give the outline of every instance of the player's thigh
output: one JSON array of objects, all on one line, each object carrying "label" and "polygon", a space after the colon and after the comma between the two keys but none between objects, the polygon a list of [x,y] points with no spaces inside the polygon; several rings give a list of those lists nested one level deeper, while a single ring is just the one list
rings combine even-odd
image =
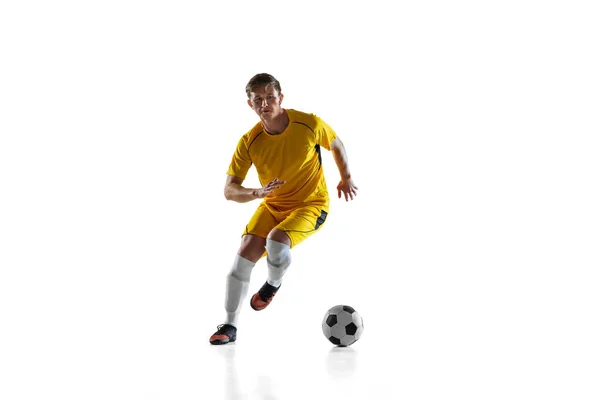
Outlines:
[{"label": "player's thigh", "polygon": [[[241,255],[246,254],[250,255],[254,258],[255,253],[260,250],[261,254],[265,256],[264,245],[265,244],[270,231],[279,223],[275,218],[263,204],[260,204],[246,226],[242,235],[242,242],[239,253]],[[262,248],[258,250],[256,248],[262,242]]]},{"label": "player's thigh", "polygon": [[327,211],[318,207],[312,206],[307,206],[294,210],[291,214],[275,227],[277,229],[286,233],[290,239],[291,243],[291,247],[294,247],[318,231],[325,221],[327,216]]},{"label": "player's thigh", "polygon": [[253,262],[257,262],[265,253],[265,249],[266,239],[262,237],[256,235],[250,234],[244,234],[242,238],[238,254],[242,257]]}]

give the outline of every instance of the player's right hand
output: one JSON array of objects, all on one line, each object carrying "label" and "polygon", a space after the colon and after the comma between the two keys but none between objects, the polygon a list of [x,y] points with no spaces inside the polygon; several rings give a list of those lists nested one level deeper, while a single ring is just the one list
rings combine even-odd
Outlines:
[{"label": "player's right hand", "polygon": [[274,179],[261,188],[253,191],[253,195],[257,198],[263,198],[271,194],[275,190],[285,183],[286,182],[278,179],[279,178],[274,178]]}]

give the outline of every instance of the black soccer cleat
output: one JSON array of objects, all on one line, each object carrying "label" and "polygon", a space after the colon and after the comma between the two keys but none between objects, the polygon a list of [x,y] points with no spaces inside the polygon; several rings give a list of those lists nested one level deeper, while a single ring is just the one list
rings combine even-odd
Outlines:
[{"label": "black soccer cleat", "polygon": [[265,309],[270,303],[277,292],[281,286],[275,287],[265,282],[265,284],[260,288],[258,292],[253,295],[250,303],[253,310],[259,311]]},{"label": "black soccer cleat", "polygon": [[220,345],[235,342],[236,340],[237,328],[231,325],[227,324],[222,324],[218,326],[218,330],[211,336],[209,340],[211,344],[216,345]]}]

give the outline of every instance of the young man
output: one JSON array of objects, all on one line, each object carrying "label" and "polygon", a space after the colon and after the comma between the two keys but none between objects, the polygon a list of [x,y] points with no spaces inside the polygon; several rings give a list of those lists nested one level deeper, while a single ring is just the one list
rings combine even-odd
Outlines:
[{"label": "young man", "polygon": [[[226,294],[225,298],[226,320],[210,338],[210,344],[218,345],[236,341],[238,317],[248,290],[252,268],[262,256],[267,255],[268,279],[259,291],[252,296],[250,304],[253,309],[259,311],[267,307],[279,289],[284,275],[291,262],[290,249],[316,232],[325,221],[329,207],[329,198],[321,158],[321,147],[331,151],[340,174],[341,179],[337,187],[339,199],[342,193],[347,201],[357,195],[357,189],[351,177],[346,151],[339,137],[324,121],[315,115],[281,107],[284,96],[281,92],[280,84],[272,75],[261,73],[251,78],[246,87],[249,106],[260,116],[260,121],[240,139],[228,170],[224,192],[226,199],[242,203],[258,199],[263,199],[243,232],[241,244],[231,269],[226,279]],[[256,168],[262,188],[245,188],[242,184],[252,164]]]}]

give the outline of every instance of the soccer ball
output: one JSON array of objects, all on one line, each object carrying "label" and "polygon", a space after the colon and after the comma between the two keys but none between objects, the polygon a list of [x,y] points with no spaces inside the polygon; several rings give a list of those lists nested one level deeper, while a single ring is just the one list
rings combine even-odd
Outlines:
[{"label": "soccer ball", "polygon": [[362,317],[351,307],[346,305],[338,305],[329,309],[325,315],[322,322],[322,329],[325,336],[330,342],[338,346],[344,347],[352,344],[360,338],[364,329]]}]

